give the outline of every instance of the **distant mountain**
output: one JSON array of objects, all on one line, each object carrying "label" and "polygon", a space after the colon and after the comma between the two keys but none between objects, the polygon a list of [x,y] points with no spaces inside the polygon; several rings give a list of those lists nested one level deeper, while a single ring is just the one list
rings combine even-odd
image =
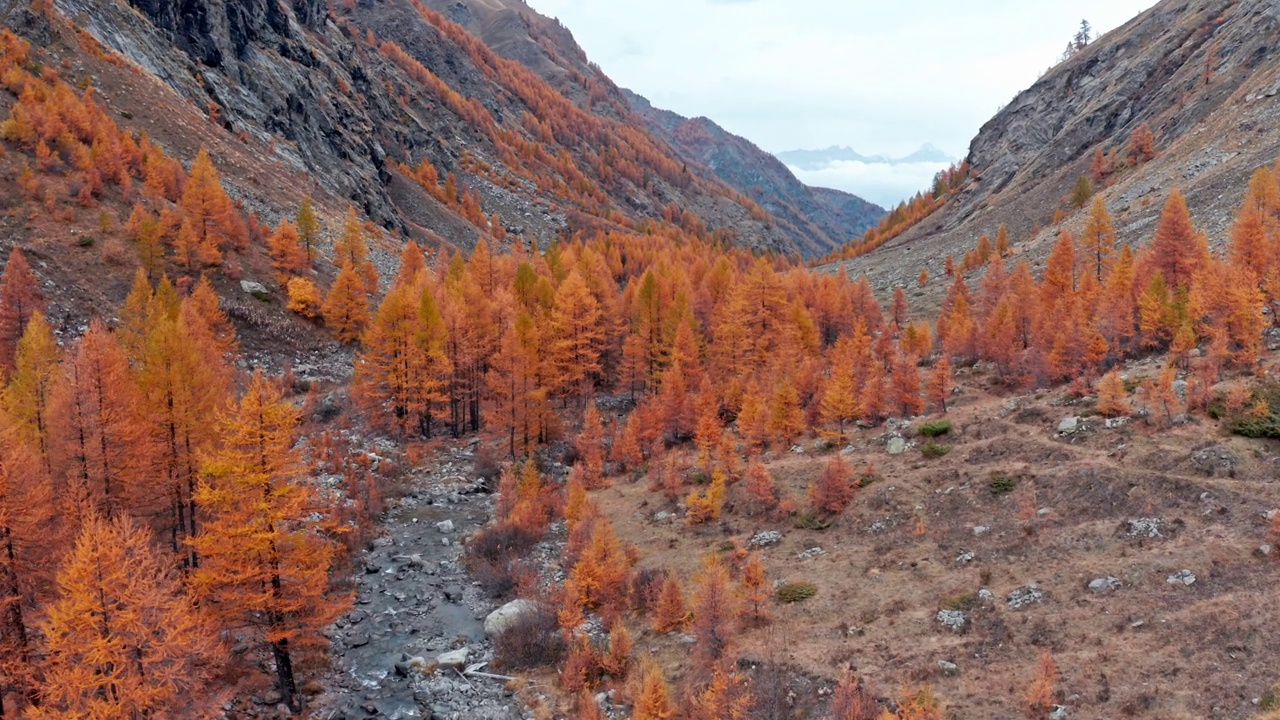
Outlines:
[{"label": "distant mountain", "polygon": [[655,108],[644,98],[629,91],[624,91],[633,109],[644,121],[650,132],[673,147],[678,155],[710,169],[718,177],[750,198],[800,237],[797,241],[806,255],[852,234],[856,236],[875,225],[886,212],[883,208],[856,195],[839,190],[809,186],[800,181],[786,165],[748,140],[730,133],[712,121],[703,117],[690,119],[670,111]]},{"label": "distant mountain", "polygon": [[569,30],[558,21],[539,14],[522,0],[419,0],[470,30],[498,54],[525,65],[565,96],[596,113],[629,125],[638,125],[669,148],[696,176],[710,177],[755,203],[769,215],[766,232],[783,240],[771,239],[775,247],[789,245],[808,257],[821,256],[875,225],[886,211],[880,206],[847,192],[814,188],[800,181],[787,166],[746,139],[728,132],[707,118],[690,119],[652,106],[645,98],[616,86],[586,55]]},{"label": "distant mountain", "polygon": [[858,162],[870,164],[898,165],[928,163],[937,164],[952,164],[958,160],[932,144],[926,143],[916,151],[904,157],[894,158],[881,154],[867,156],[859,153],[850,147],[834,146],[819,150],[795,150],[776,153],[776,157],[788,166],[810,171],[823,169],[839,162]]}]

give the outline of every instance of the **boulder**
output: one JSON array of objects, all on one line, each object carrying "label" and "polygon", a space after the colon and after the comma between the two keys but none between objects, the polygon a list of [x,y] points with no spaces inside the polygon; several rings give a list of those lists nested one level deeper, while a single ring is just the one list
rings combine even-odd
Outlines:
[{"label": "boulder", "polygon": [[246,280],[241,280],[240,284],[242,291],[260,300],[265,300],[270,298],[270,291],[262,284],[254,281]]},{"label": "boulder", "polygon": [[1043,591],[1035,584],[1030,584],[1024,587],[1018,588],[1009,593],[1007,597],[1007,604],[1010,609],[1017,610],[1027,607],[1033,604],[1040,603],[1044,597]]},{"label": "boulder", "polygon": [[469,649],[465,646],[458,649],[440,654],[436,657],[436,661],[440,668],[456,670],[460,670],[466,667],[469,657]]},{"label": "boulder", "polygon": [[1092,580],[1088,585],[1088,589],[1095,593],[1103,593],[1119,589],[1121,585],[1120,581],[1116,578],[1111,576],[1101,577]]},{"label": "boulder", "polygon": [[945,660],[939,660],[937,664],[941,672],[948,677],[953,677],[959,674],[959,668],[956,663]]},{"label": "boulder", "polygon": [[491,638],[501,634],[521,617],[536,610],[538,605],[531,601],[523,599],[517,599],[502,606],[490,613],[484,621],[485,633]]},{"label": "boulder", "polygon": [[1058,434],[1065,435],[1073,434],[1080,429],[1082,422],[1081,418],[1077,416],[1073,416],[1062,419],[1059,423],[1057,427]]},{"label": "boulder", "polygon": [[1167,583],[1173,585],[1190,586],[1196,582],[1196,577],[1193,572],[1187,569],[1183,569],[1167,578]]},{"label": "boulder", "polygon": [[780,542],[783,536],[780,532],[772,530],[758,532],[750,539],[749,544],[752,547],[766,547],[774,545]]},{"label": "boulder", "polygon": [[900,437],[893,437],[888,440],[887,445],[887,452],[891,455],[900,455],[904,453],[908,447],[905,439]]},{"label": "boulder", "polygon": [[968,616],[963,611],[942,609],[938,611],[936,618],[939,623],[952,630],[957,631],[963,630],[968,625]]},{"label": "boulder", "polygon": [[455,529],[453,521],[451,519],[447,519],[436,524],[438,531],[442,533],[451,533]]}]

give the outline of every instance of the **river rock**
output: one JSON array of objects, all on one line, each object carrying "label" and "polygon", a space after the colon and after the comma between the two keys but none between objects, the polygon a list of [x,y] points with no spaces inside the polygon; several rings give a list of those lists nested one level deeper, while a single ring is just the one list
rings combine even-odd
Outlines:
[{"label": "river rock", "polygon": [[492,638],[502,633],[524,615],[536,611],[538,605],[531,601],[523,599],[517,599],[506,604],[493,611],[485,618],[484,627],[486,635]]},{"label": "river rock", "polygon": [[437,656],[436,661],[441,668],[460,670],[466,666],[469,658],[469,650],[466,646],[452,651],[442,653]]}]

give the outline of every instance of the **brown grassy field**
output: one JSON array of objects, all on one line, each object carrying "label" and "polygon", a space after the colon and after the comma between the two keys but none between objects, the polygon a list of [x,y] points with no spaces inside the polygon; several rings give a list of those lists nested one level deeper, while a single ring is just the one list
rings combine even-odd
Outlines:
[{"label": "brown grassy field", "polygon": [[[807,602],[774,606],[772,624],[742,633],[736,649],[741,658],[782,662],[826,678],[852,667],[886,695],[917,683],[931,683],[956,718],[1019,717],[1038,654],[1049,651],[1062,671],[1058,697],[1073,718],[1246,718],[1258,711],[1254,703],[1276,682],[1275,559],[1257,552],[1268,539],[1268,511],[1280,505],[1280,489],[1274,482],[1280,444],[1231,436],[1216,422],[1201,416],[1167,429],[1137,419],[1110,429],[1085,400],[1072,403],[1054,391],[1013,397],[993,393],[981,375],[967,376],[950,415],[954,430],[938,440],[952,449],[942,458],[926,459],[918,448],[926,439],[912,436],[907,452],[893,457],[885,451],[886,427],[853,432],[843,453],[857,469],[873,464],[878,476],[826,530],[797,529],[791,520],[751,514],[741,486],[731,488],[724,517],[713,525],[690,527],[681,517],[655,522],[654,514],[679,508],[648,487],[648,481],[623,481],[593,495],[623,540],[640,548],[642,568],[662,568],[690,579],[705,555],[769,529],[783,532],[782,542],[761,550],[771,580],[813,582],[819,593]],[[804,453],[776,452],[763,456],[784,494],[804,505],[807,485],[836,450],[820,451],[809,441]],[[970,609],[967,629],[950,631],[935,619],[944,602]],[[1011,591],[1035,583],[1044,599],[1016,611],[1005,600]],[[1131,535],[1128,522],[1141,517],[1160,520],[1159,536]],[[672,650],[674,640],[649,633],[638,647]],[[1081,431],[1060,435],[1057,424],[1068,416],[1083,416]],[[1110,576],[1120,581],[1119,589],[1093,593],[1089,581]],[[671,676],[680,677],[685,654],[667,651]],[[1172,584],[1168,578],[1186,568],[1196,575],[1194,585]],[[1013,479],[1009,492],[993,491],[993,477]],[[798,554],[816,546],[826,553],[804,560]],[[984,603],[973,595],[986,587],[995,601]],[[944,672],[938,661],[954,662],[960,670]]]}]

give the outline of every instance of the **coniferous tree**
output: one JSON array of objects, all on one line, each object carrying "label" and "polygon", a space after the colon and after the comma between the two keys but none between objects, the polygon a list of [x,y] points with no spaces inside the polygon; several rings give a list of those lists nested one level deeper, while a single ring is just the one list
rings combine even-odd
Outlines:
[{"label": "coniferous tree", "polygon": [[40,693],[41,705],[30,713],[33,718],[91,718],[114,719],[193,716],[204,704],[203,690],[224,657],[212,626],[187,597],[178,581],[150,545],[150,535],[125,515],[110,522],[92,513],[85,518],[76,545],[57,578],[61,597],[49,606],[43,630],[47,658]]},{"label": "coniferous tree", "polygon": [[317,506],[314,490],[302,480],[305,467],[299,451],[294,447],[300,412],[282,398],[281,391],[258,371],[235,406],[219,418],[217,446],[205,460],[196,498],[206,518],[192,542],[201,559],[199,569],[191,575],[190,586],[203,607],[208,608],[224,628],[249,628],[272,652],[278,689],[285,704],[296,713],[302,707],[293,665],[294,649],[322,643],[321,630],[343,611],[347,599],[334,595],[329,586],[329,573],[338,549],[311,517]]}]

